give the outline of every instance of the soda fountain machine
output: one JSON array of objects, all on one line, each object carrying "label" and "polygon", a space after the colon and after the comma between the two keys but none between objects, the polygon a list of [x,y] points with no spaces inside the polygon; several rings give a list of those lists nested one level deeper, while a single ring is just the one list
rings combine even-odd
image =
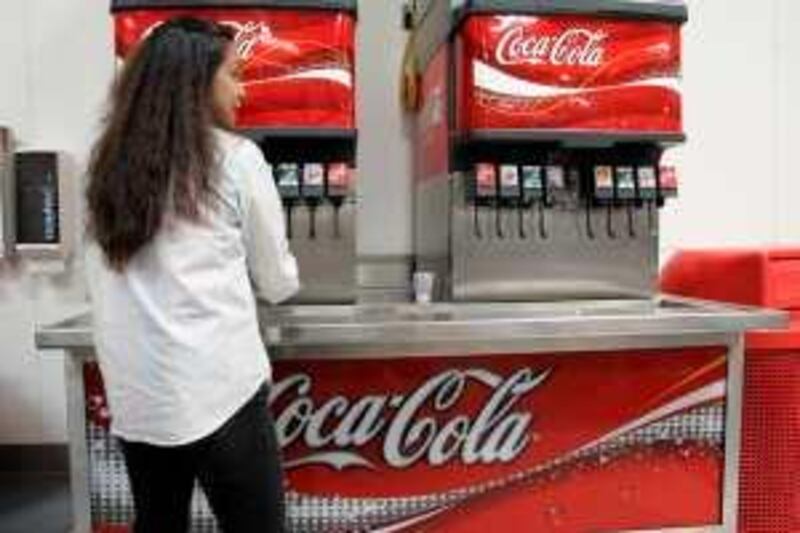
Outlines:
[{"label": "soda fountain machine", "polygon": [[652,296],[658,271],[659,208],[677,193],[675,169],[661,164],[665,149],[684,140],[681,116],[681,26],[688,18],[684,2],[469,0],[413,3],[408,17],[413,27],[410,56],[420,73],[416,129],[414,234],[416,270],[436,273],[440,299],[460,301],[515,301],[636,298]]},{"label": "soda fountain machine", "polygon": [[287,232],[291,248],[298,260],[303,288],[294,303],[351,303],[356,301],[356,247],[355,242],[356,202],[355,173],[357,137],[355,122],[355,52],[356,0],[255,0],[244,2],[217,0],[114,0],[111,5],[114,16],[116,56],[123,59],[136,43],[156,25],[174,16],[189,15],[213,20],[235,29],[237,50],[243,61],[242,78],[245,96],[238,118],[239,131],[259,144],[272,167],[274,178],[285,207]]},{"label": "soda fountain machine", "polygon": [[[152,25],[174,13],[202,14],[238,28],[248,98],[239,125],[265,149],[287,209],[287,228],[306,288],[299,305],[270,308],[261,319],[264,339],[275,362],[271,401],[287,479],[287,530],[294,532],[351,531],[531,531],[736,531],[744,331],[785,325],[784,314],[671,298],[656,293],[660,207],[677,193],[675,170],[665,165],[664,150],[683,141],[680,88],[680,29],[688,14],[682,0],[419,0],[409,4],[406,20],[412,30],[405,72],[418,93],[414,182],[416,271],[434,273],[438,292],[430,304],[304,305],[352,301],[355,293],[353,66],[354,3],[331,0],[249,0],[240,2],[116,0],[115,17],[120,56]],[[83,315],[37,329],[37,346],[65,354],[74,531],[128,530],[131,508],[122,459],[108,430],[109,414],[94,354],[92,316]],[[215,531],[214,519],[200,496],[193,502],[192,523],[196,531]]]}]

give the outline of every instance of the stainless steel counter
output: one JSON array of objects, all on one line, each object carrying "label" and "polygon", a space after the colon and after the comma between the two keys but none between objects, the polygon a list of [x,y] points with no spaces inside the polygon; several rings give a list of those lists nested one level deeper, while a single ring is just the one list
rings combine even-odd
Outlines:
[{"label": "stainless steel counter", "polygon": [[[736,530],[744,347],[744,332],[750,330],[780,328],[788,325],[788,315],[780,312],[658,296],[650,300],[610,301],[568,301],[555,303],[311,306],[260,308],[262,329],[272,357],[278,359],[363,359],[466,356],[491,354],[582,353],[612,352],[621,355],[646,348],[726,347],[728,376],[725,434],[725,464],[722,524],[700,529],[715,532]],[[94,357],[91,316],[84,314],[69,320],[36,328],[36,344],[45,353],[66,354],[67,405],[74,532],[88,533],[92,530],[84,378],[84,363]]]},{"label": "stainless steel counter", "polygon": [[[372,358],[394,353],[407,355],[455,352],[485,353],[534,343],[541,348],[562,349],[585,344],[583,340],[591,338],[593,348],[612,348],[636,339],[638,344],[649,338],[677,337],[684,342],[688,336],[713,336],[741,333],[748,330],[780,328],[788,325],[788,316],[780,312],[660,296],[650,300],[576,301],[512,304],[473,304],[310,306],[261,308],[263,335],[276,357],[301,357],[333,352],[342,356]],[[36,329],[36,344],[41,349],[77,349],[77,353],[93,348],[90,316],[85,314],[75,318]]]}]

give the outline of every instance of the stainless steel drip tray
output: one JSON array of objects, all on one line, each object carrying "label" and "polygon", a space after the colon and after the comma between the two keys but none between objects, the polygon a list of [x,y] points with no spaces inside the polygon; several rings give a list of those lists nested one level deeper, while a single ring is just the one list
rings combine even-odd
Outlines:
[{"label": "stainless steel drip tray", "polygon": [[[571,301],[532,303],[440,303],[428,305],[403,304],[381,305],[260,307],[262,331],[268,344],[279,350],[297,351],[381,353],[428,346],[432,348],[475,349],[483,352],[521,342],[532,343],[555,339],[571,341],[579,339],[614,339],[651,337],[736,334],[747,330],[780,328],[788,325],[788,314],[779,311],[734,306],[658,295],[654,299]],[[37,328],[36,340],[38,348],[93,348],[91,319],[87,313],[67,321]]]}]

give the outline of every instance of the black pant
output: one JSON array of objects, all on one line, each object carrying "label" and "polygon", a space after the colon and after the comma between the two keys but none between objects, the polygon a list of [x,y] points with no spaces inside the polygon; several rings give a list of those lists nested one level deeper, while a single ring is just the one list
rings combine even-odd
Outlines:
[{"label": "black pant", "polygon": [[189,529],[191,499],[196,479],[200,482],[220,526],[225,533],[267,533],[284,531],[284,505],[283,482],[278,445],[272,417],[267,408],[268,391],[266,385],[221,428],[211,435],[195,443],[177,447],[159,447],[141,443],[121,442],[133,493],[136,515],[134,533],[183,533]]}]

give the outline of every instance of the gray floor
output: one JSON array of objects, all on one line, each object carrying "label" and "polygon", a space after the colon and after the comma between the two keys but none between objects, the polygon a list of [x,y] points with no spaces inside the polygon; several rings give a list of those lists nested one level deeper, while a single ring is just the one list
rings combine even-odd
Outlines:
[{"label": "gray floor", "polygon": [[12,474],[0,473],[0,533],[64,533],[69,531],[69,488],[67,475],[58,474]]}]

